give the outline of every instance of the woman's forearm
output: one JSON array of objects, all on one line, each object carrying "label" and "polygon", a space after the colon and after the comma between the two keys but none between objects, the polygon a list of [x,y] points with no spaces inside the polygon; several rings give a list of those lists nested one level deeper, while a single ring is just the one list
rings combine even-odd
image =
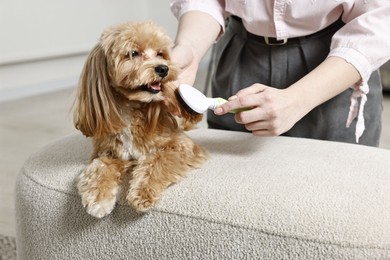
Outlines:
[{"label": "woman's forearm", "polygon": [[302,118],[313,109],[352,86],[360,80],[360,75],[353,65],[338,57],[331,57],[327,59],[311,72],[288,88],[282,90],[268,86],[256,83],[249,87],[241,90],[234,96],[229,98],[229,102],[224,103],[215,110],[216,115],[222,115],[232,110],[243,108],[252,108],[246,111],[236,114],[235,118],[237,123],[244,124],[247,129],[256,135],[279,135],[289,130]]},{"label": "woman's forearm", "polygon": [[222,29],[220,24],[211,16],[209,14],[198,11],[191,11],[186,13],[180,17],[178,29],[175,42],[176,45],[182,45],[191,48],[195,57],[199,61],[205,55],[207,51],[210,47],[215,41],[220,33]]},{"label": "woman's forearm", "polygon": [[360,74],[353,65],[338,57],[329,57],[311,72],[288,88],[288,91],[298,99],[296,100],[301,100],[300,104],[304,115],[317,106],[334,97],[355,84],[361,79]]}]

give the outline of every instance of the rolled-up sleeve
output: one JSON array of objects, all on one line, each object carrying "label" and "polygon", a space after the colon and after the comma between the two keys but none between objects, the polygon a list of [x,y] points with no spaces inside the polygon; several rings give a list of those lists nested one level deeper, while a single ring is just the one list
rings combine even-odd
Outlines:
[{"label": "rolled-up sleeve", "polygon": [[344,12],[342,18],[346,25],[337,32],[333,37],[329,56],[337,56],[341,57],[354,66],[360,74],[363,82],[367,82],[372,72],[377,69],[390,58],[390,0],[359,0],[357,1],[350,1],[344,2]]},{"label": "rolled-up sleeve", "polygon": [[185,13],[191,11],[201,11],[210,15],[221,25],[222,29],[225,27],[224,11],[225,1],[223,0],[194,0],[196,1],[190,0],[171,0],[171,10],[174,15],[178,19]]},{"label": "rolled-up sleeve", "polygon": [[[355,67],[360,74],[361,80],[351,87],[355,90],[352,92],[350,108],[346,124],[348,128],[356,117],[357,119],[355,134],[357,143],[365,130],[364,109],[369,89],[368,81],[372,72],[377,69],[390,58],[390,0],[359,0],[355,1],[344,1],[343,6],[344,11],[341,19],[346,23],[332,38],[331,49],[329,56],[336,56],[344,59]],[[361,98],[360,104],[357,98]]]}]

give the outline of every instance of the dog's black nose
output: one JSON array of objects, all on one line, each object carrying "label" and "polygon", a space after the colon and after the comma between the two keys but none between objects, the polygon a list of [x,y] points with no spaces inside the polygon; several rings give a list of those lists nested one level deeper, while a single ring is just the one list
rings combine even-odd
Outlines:
[{"label": "dog's black nose", "polygon": [[165,65],[159,65],[155,67],[155,71],[161,78],[165,78],[163,77],[167,76],[169,69],[169,67]]}]

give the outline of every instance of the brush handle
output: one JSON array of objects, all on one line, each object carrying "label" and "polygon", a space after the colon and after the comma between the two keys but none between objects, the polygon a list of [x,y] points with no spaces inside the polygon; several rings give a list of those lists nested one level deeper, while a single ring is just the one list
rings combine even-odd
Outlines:
[{"label": "brush handle", "polygon": [[[209,109],[214,110],[219,106],[227,102],[229,102],[228,101],[220,97],[216,97],[218,98],[209,98],[210,100],[210,104]],[[234,114],[244,111],[250,110],[252,108],[245,107],[244,108],[240,108],[229,111],[229,113],[233,113]]]}]

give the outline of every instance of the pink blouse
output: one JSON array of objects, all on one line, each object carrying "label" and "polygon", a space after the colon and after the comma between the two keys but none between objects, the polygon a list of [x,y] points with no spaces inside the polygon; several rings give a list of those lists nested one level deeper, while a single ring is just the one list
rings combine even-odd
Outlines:
[{"label": "pink blouse", "polygon": [[[366,95],[369,90],[367,82],[372,72],[390,59],[390,0],[276,0],[270,1],[248,0],[172,0],[171,9],[177,18],[189,11],[196,10],[207,13],[216,19],[224,30],[225,24],[224,18],[230,13],[241,18],[246,29],[253,34],[284,39],[308,35],[323,29],[337,20],[341,17],[346,24],[333,36],[329,56],[338,56],[350,63],[359,71],[362,81],[352,87],[354,91],[351,98],[351,106],[346,124],[348,128],[354,118],[358,117],[358,122],[356,128],[356,139],[357,143],[365,128],[363,113],[365,103],[367,99]],[[358,105],[358,97],[361,97],[360,109]]]}]

